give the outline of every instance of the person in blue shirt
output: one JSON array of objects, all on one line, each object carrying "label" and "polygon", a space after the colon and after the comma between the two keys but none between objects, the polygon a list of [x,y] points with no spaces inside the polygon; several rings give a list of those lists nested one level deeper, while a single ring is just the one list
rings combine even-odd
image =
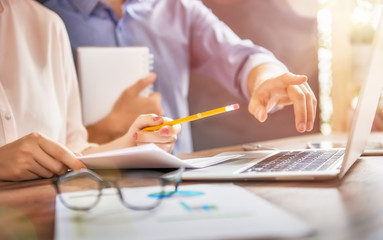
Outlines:
[{"label": "person in blue shirt", "polygon": [[[66,25],[71,41],[73,53],[76,57],[76,48],[82,46],[148,46],[154,57],[154,71],[156,75],[152,74],[137,83],[143,88],[148,84],[154,83],[154,90],[162,96],[157,95],[155,101],[162,101],[155,113],[164,114],[174,119],[189,115],[188,106],[189,75],[191,71],[207,75],[226,88],[236,96],[244,98],[249,101],[248,109],[251,114],[261,122],[266,120],[269,112],[277,107],[293,104],[297,131],[303,132],[312,130],[315,117],[317,100],[307,81],[307,77],[293,74],[266,49],[256,45],[248,40],[242,40],[226,25],[217,18],[201,1],[193,0],[76,0],[47,0],[44,5],[59,14]],[[123,93],[118,102],[120,107],[115,108],[107,117],[88,127],[89,135],[93,142],[92,135],[116,135],[129,125],[128,116],[139,114],[134,111],[135,99],[144,100],[137,95]],[[190,125],[184,124],[174,148],[174,153],[186,153],[193,151],[191,138]],[[113,129],[106,133],[104,129],[111,129],[111,125]]]}]

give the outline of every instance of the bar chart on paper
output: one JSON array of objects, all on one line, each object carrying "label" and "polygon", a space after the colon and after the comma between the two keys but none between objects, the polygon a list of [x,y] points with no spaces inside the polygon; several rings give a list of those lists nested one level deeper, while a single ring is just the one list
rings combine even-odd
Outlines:
[{"label": "bar chart on paper", "polygon": [[[114,189],[105,189],[110,192],[102,196],[100,203],[89,212],[78,212],[65,208],[60,201],[56,201],[55,240],[72,239],[90,239],[94,240],[103,239],[167,239],[226,239],[296,237],[305,236],[312,233],[313,229],[308,225],[297,218],[240,187],[230,184],[197,184],[195,185],[181,185],[176,193],[164,198],[161,203],[156,209],[149,211],[135,211],[125,208],[121,203]],[[147,197],[158,197],[158,193],[153,189],[147,188]]]}]

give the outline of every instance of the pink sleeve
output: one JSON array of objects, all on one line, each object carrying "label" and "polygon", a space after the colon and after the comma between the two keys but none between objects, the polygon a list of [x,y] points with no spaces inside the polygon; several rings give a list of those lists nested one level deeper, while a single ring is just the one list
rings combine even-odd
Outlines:
[{"label": "pink sleeve", "polygon": [[82,152],[86,148],[93,145],[88,143],[87,138],[88,138],[87,131],[82,122],[81,104],[78,83],[76,72],[71,51],[69,38],[66,30],[62,21],[61,20],[62,30],[60,34],[62,41],[62,55],[64,59],[63,61],[65,72],[66,88],[67,106],[67,110],[66,117],[67,115],[66,128],[66,145],[71,151],[78,152]]}]

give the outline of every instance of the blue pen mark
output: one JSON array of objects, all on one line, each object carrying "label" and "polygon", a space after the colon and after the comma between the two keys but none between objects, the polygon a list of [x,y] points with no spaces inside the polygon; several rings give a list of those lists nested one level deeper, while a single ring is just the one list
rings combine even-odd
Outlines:
[{"label": "blue pen mark", "polygon": [[181,206],[185,208],[187,211],[191,212],[192,210],[192,209],[189,205],[184,202],[180,202]]},{"label": "blue pen mark", "polygon": [[[165,192],[164,194],[161,194],[161,192],[149,194],[148,196],[152,198],[163,198],[178,197],[193,197],[200,196],[204,195],[204,192],[194,191],[188,191],[180,190],[176,192],[170,191],[172,192]],[[162,197],[160,196],[162,195]]]}]

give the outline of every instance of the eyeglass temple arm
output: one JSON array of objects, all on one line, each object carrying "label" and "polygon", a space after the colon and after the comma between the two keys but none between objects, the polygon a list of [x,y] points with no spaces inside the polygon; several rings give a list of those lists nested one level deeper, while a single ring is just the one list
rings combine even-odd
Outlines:
[{"label": "eyeglass temple arm", "polygon": [[178,187],[182,180],[182,173],[183,173],[185,169],[184,167],[180,167],[179,169],[174,172],[169,173],[169,174],[170,175],[166,174],[167,175],[162,177],[165,181],[174,183],[175,185],[175,191],[177,191]]}]

